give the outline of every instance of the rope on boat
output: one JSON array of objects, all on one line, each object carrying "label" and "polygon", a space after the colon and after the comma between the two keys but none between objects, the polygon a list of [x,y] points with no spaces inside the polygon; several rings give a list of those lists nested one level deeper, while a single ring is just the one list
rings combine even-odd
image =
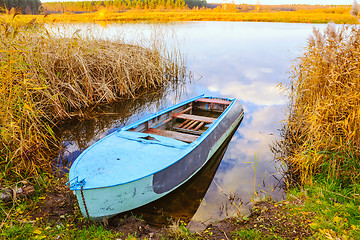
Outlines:
[{"label": "rope on boat", "polygon": [[84,179],[80,181],[78,181],[78,176],[76,176],[76,177],[70,180],[66,183],[67,186],[68,184],[70,188],[73,187],[75,187],[81,185],[81,189],[80,190],[83,203],[86,212],[87,218],[89,218],[90,219],[87,207],[85,200],[84,194],[83,191],[83,187],[85,183],[85,179]]},{"label": "rope on boat", "polygon": [[83,185],[81,185],[81,196],[83,201],[84,207],[87,215],[87,219],[88,217],[90,219],[87,207],[85,200],[85,198],[83,192]]}]

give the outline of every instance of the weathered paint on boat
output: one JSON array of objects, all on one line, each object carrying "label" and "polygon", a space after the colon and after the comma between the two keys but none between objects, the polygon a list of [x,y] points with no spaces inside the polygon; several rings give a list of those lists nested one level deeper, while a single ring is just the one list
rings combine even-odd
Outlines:
[{"label": "weathered paint on boat", "polygon": [[156,200],[174,190],[184,183],[201,169],[221,145],[238,127],[243,117],[243,109],[240,103],[235,99],[225,99],[231,102],[224,112],[219,116],[203,134],[191,143],[187,143],[167,137],[140,132],[130,131],[140,125],[154,120],[160,116],[179,107],[205,97],[199,96],[159,112],[145,119],[125,127],[102,139],[85,150],[76,160],[71,167],[69,175],[70,188],[75,191],[82,214],[94,220],[100,220],[104,217],[110,217],[122,212],[128,211]]}]

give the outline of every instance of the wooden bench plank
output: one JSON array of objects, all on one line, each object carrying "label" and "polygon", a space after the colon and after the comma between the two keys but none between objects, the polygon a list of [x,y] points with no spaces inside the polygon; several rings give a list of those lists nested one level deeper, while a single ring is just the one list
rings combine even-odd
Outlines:
[{"label": "wooden bench plank", "polygon": [[217,119],[215,118],[208,117],[196,115],[184,114],[179,114],[174,117],[182,119],[188,119],[201,122],[210,123],[212,123]]},{"label": "wooden bench plank", "polygon": [[144,132],[144,133],[148,133],[158,135],[175,139],[188,143],[190,143],[196,140],[199,136],[183,133],[173,131],[151,128],[145,131]]},{"label": "wooden bench plank", "polygon": [[197,102],[212,103],[221,104],[228,105],[232,102],[230,101],[229,101],[221,99],[214,99],[204,98],[200,98],[195,101]]}]

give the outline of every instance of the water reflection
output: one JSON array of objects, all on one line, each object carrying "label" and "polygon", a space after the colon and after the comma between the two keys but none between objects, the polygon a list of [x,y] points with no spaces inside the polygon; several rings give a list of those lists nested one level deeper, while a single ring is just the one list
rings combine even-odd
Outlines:
[{"label": "water reflection", "polygon": [[[237,214],[237,208],[229,201],[229,197],[236,197],[243,202],[241,209],[245,214],[250,205],[254,181],[258,192],[263,191],[263,195],[267,194],[277,199],[281,199],[283,194],[281,189],[276,188],[277,165],[273,163],[273,155],[270,150],[269,145],[278,137],[277,133],[284,115],[284,107],[287,100],[280,93],[276,86],[280,83],[288,83],[288,72],[292,63],[305,46],[308,36],[312,33],[313,24],[231,22],[192,22],[188,23],[158,24],[163,30],[176,34],[176,39],[170,34],[164,35],[164,39],[173,47],[175,40],[182,43],[180,47],[182,52],[187,55],[187,67],[195,76],[199,76],[198,80],[186,84],[184,93],[180,95],[170,91],[165,94],[157,100],[145,100],[129,110],[132,115],[116,120],[116,116],[106,126],[102,125],[84,132],[96,132],[94,140],[106,135],[109,131],[149,112],[155,112],[160,108],[171,105],[201,94],[213,95],[223,97],[237,97],[245,107],[245,117],[240,127],[229,144],[215,175],[214,180],[210,185],[203,200],[196,202],[199,206],[191,220],[190,225],[202,222],[206,223]],[[123,38],[131,42],[135,37],[132,32],[141,32],[145,38],[154,26],[150,24],[112,24],[101,30],[110,38],[120,32],[128,33]],[[254,161],[254,155],[259,155],[260,162],[255,173],[250,163]],[[79,26],[83,28],[102,29],[99,25],[88,24]],[[86,143],[72,143],[76,149],[83,149]],[[315,26],[323,28],[324,24]],[[66,131],[72,131],[72,126]]]}]

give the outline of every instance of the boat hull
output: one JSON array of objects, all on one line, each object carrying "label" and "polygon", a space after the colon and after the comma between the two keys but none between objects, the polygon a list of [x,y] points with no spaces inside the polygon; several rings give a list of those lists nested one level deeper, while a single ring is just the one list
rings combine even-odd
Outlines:
[{"label": "boat hull", "polygon": [[173,191],[186,182],[202,168],[219,148],[237,129],[243,117],[243,112],[241,104],[236,101],[230,110],[216,126],[205,136],[192,146],[189,146],[189,152],[185,156],[175,163],[160,171],[140,179],[128,183],[108,187],[85,189],[79,189],[75,190],[81,211],[84,216],[90,218],[95,221],[99,221],[105,218],[109,218],[117,214],[134,209],[147,204],[160,198]]}]

